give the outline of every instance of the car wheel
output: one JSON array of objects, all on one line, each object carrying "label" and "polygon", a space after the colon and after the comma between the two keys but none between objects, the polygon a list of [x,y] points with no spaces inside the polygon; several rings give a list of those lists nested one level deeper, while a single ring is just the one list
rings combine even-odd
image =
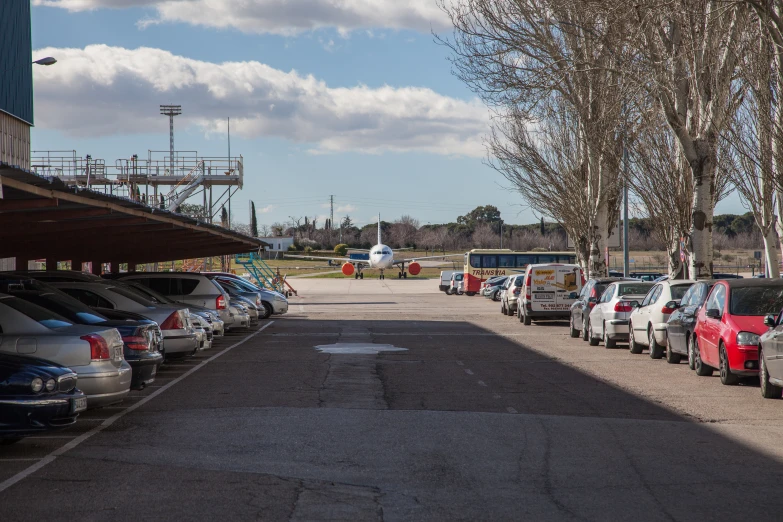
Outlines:
[{"label": "car wheel", "polygon": [[778,386],[770,383],[768,369],[764,359],[761,347],[759,347],[759,361],[760,381],[760,385],[762,397],[769,399],[781,399],[783,396],[783,387]]},{"label": "car wheel", "polygon": [[595,338],[593,330],[592,323],[588,323],[588,341],[590,346],[596,346],[600,343],[599,339]]},{"label": "car wheel", "polygon": [[581,333],[576,329],[574,327],[574,320],[573,315],[570,315],[569,329],[569,333],[571,338],[575,338],[579,337],[579,333]]},{"label": "car wheel", "polygon": [[663,356],[663,346],[657,343],[652,326],[648,326],[648,342],[650,358],[655,359],[661,359]]},{"label": "car wheel", "polygon": [[694,368],[697,375],[702,376],[711,376],[714,370],[710,367],[703,363],[700,356],[700,351],[698,341],[694,336],[693,342],[694,362]]},{"label": "car wheel", "polygon": [[262,319],[266,319],[270,317],[273,313],[273,309],[271,305],[269,303],[263,302],[262,301],[263,310],[263,314],[258,318]]},{"label": "car wheel", "polygon": [[688,365],[691,370],[695,370],[695,362],[694,341],[694,337],[692,336],[687,339]]},{"label": "car wheel", "polygon": [[679,364],[682,358],[682,355],[674,352],[673,351],[667,335],[666,356],[666,361],[670,364]]},{"label": "car wheel", "polygon": [[606,328],[606,326],[604,322],[603,329],[603,339],[605,348],[615,348],[616,346],[616,341],[610,338]]},{"label": "car wheel", "polygon": [[507,315],[506,310],[505,302],[503,301],[501,301],[501,312],[503,315]]},{"label": "car wheel", "polygon": [[583,327],[581,332],[583,341],[587,341],[589,340],[588,333],[588,329],[589,319],[585,318],[583,322]]},{"label": "car wheel", "polygon": [[532,324],[532,319],[525,311],[521,312],[523,320],[523,324],[526,326],[528,326]]},{"label": "car wheel", "polygon": [[736,385],[739,381],[739,377],[735,374],[731,373],[730,367],[725,347],[722,342],[719,351],[719,370],[721,383],[725,385]]},{"label": "car wheel", "polygon": [[477,293],[475,292],[466,292],[467,295],[472,297],[473,296]]},{"label": "car wheel", "polygon": [[633,331],[633,325],[629,321],[629,349],[630,353],[635,354],[641,354],[644,348],[636,342]]}]

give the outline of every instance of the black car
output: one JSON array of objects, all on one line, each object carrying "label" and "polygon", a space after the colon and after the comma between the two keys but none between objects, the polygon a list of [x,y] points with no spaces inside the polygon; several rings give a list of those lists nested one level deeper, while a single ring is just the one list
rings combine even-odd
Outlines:
[{"label": "black car", "polygon": [[607,278],[601,278],[591,279],[586,282],[578,296],[575,296],[575,300],[570,309],[570,333],[571,337],[576,338],[580,336],[580,331],[583,340],[588,341],[588,333],[587,320],[593,307],[598,301],[606,288],[612,283],[618,281],[626,280],[626,278],[620,277],[609,277]]},{"label": "black car", "polygon": [[0,292],[7,293],[52,311],[76,324],[97,325],[117,328],[124,342],[124,357],[132,369],[131,389],[142,389],[153,382],[164,357],[160,351],[162,344],[162,332],[155,322],[134,314],[119,312],[111,319],[61,291],[37,280],[12,278],[0,276]]},{"label": "black car", "polygon": [[79,413],[87,408],[87,400],[83,393],[76,388],[77,375],[69,369],[52,362],[36,358],[5,353],[0,353],[0,444],[9,444],[17,441],[26,436],[69,426],[75,423]]},{"label": "black car", "polygon": [[678,306],[670,316],[667,322],[667,342],[666,357],[667,361],[673,364],[679,363],[683,356],[687,356],[690,369],[694,369],[695,361],[692,346],[694,330],[698,313],[705,301],[716,280],[702,280],[695,283],[687,290],[680,301]]},{"label": "black car", "polygon": [[504,283],[509,278],[504,276],[500,277],[492,278],[485,283],[486,284],[485,297],[486,297],[494,301],[500,301],[500,292]]}]

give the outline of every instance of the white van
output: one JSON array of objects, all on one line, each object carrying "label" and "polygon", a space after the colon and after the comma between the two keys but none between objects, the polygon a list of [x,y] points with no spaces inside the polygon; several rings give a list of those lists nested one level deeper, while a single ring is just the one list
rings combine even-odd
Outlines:
[{"label": "white van", "polygon": [[440,271],[440,279],[439,290],[448,293],[450,287],[452,275],[456,273],[461,273],[462,271],[453,270],[449,271]]},{"label": "white van", "polygon": [[520,321],[529,326],[533,318],[548,319],[561,319],[569,317],[571,304],[575,301],[584,283],[583,273],[579,265],[573,264],[532,264],[527,267],[517,307],[517,315]]}]

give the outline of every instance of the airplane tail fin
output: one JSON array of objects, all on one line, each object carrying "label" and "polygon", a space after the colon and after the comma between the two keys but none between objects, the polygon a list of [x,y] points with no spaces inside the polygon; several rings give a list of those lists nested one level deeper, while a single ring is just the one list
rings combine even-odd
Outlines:
[{"label": "airplane tail fin", "polygon": [[379,212],[378,219],[378,244],[382,244],[381,233],[381,219],[380,214]]}]

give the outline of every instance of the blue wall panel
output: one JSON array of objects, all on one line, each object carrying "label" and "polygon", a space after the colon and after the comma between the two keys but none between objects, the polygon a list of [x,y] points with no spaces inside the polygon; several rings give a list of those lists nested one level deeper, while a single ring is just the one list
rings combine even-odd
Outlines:
[{"label": "blue wall panel", "polygon": [[33,88],[31,46],[31,27],[30,0],[0,0],[0,109],[32,125],[33,121]]}]

